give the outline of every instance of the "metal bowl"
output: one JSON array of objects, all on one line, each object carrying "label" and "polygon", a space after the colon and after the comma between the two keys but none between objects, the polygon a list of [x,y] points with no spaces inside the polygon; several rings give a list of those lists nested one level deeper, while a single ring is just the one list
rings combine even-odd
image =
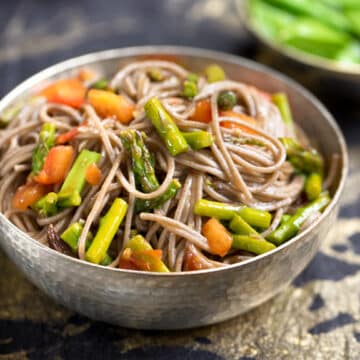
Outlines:
[{"label": "metal bowl", "polygon": [[344,139],[335,121],[319,101],[303,88],[284,76],[254,62],[238,57],[217,52],[183,47],[151,46],[119,49],[95,53],[68,60],[44,70],[21,84],[0,101],[0,112],[11,103],[24,96],[36,85],[83,66],[97,66],[111,74],[118,65],[156,54],[170,55],[185,65],[196,71],[204,68],[207,64],[216,62],[224,68],[229,77],[252,84],[270,92],[285,91],[289,96],[295,117],[302,128],[316,141],[327,161],[334,152],[340,155],[341,163],[332,192],[332,201],[318,221],[301,234],[271,252],[226,268],[193,272],[162,274],[107,268],[65,256],[39,243],[17,228],[1,214],[0,219],[0,240],[2,248],[28,278],[33,283],[56,301],[91,318],[131,328],[152,329],[179,329],[196,327],[215,323],[234,317],[251,309],[274,296],[282,290],[300,273],[313,257],[326,234],[335,222],[339,205],[339,200],[347,174],[348,160]]},{"label": "metal bowl", "polygon": [[324,58],[289,47],[273,41],[262,34],[253,23],[249,8],[249,2],[252,0],[237,0],[236,2],[240,20],[251,36],[257,40],[262,45],[258,55],[260,61],[274,68],[283,70],[289,75],[326,98],[330,95],[334,96],[335,93],[343,98],[347,97],[353,100],[358,97],[360,90],[360,64],[347,64]]}]

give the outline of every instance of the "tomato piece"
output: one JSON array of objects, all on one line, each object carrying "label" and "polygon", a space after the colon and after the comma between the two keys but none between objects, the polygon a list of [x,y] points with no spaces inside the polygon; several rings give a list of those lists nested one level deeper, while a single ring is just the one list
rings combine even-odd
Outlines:
[{"label": "tomato piece", "polygon": [[204,99],[197,102],[195,106],[195,111],[191,118],[193,120],[206,123],[210,123],[212,119],[211,104],[209,100],[208,99]]},{"label": "tomato piece", "polygon": [[40,92],[40,95],[44,96],[48,101],[61,104],[67,105],[76,108],[82,106],[85,100],[86,92],[86,88],[79,79],[62,79],[55,82],[51,84],[45,88]]},{"label": "tomato piece", "polygon": [[95,163],[91,163],[86,170],[85,177],[87,182],[91,185],[96,185],[100,182],[102,175],[101,171],[97,166]]},{"label": "tomato piece", "polygon": [[38,175],[34,177],[35,181],[41,184],[54,184],[62,182],[65,178],[73,160],[74,151],[72,146],[67,146],[59,145],[51,148],[48,154],[45,159],[44,164],[42,169]]},{"label": "tomato piece", "polygon": [[[226,111],[224,111],[220,112],[220,116],[229,117],[234,117],[247,122],[249,123],[249,125],[257,126],[257,122],[253,117],[240,113],[230,110]],[[258,133],[254,130],[240,124],[231,121],[225,120],[227,121],[222,121],[220,122],[220,126],[230,129],[235,129],[237,128],[247,133],[257,135]]]},{"label": "tomato piece", "polygon": [[134,104],[124,96],[115,94],[109,91],[96,89],[91,89],[88,93],[88,99],[89,103],[93,106],[98,115],[103,118],[110,117],[115,117],[119,121],[126,124],[130,122],[133,118],[133,112],[135,108]]},{"label": "tomato piece", "polygon": [[232,236],[227,230],[220,222],[220,221],[215,218],[212,218],[203,225],[202,230],[203,235],[207,238],[210,249],[212,253],[218,255],[222,257],[226,255],[230,249],[232,244]]},{"label": "tomato piece", "polygon": [[12,200],[12,207],[16,209],[24,211],[30,206],[36,202],[46,194],[51,191],[51,187],[31,181],[24,185],[20,186],[17,190]]},{"label": "tomato piece", "polygon": [[119,264],[119,268],[131,270],[139,270],[134,263],[130,260],[123,257],[120,257]]},{"label": "tomato piece", "polygon": [[57,145],[61,145],[67,143],[77,136],[79,132],[78,126],[69,131],[59,135],[56,139],[56,143]]}]

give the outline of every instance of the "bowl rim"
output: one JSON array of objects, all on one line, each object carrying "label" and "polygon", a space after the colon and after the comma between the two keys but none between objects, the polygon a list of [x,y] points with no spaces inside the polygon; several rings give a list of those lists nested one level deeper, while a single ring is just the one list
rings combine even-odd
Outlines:
[{"label": "bowl rim", "polygon": [[360,78],[360,64],[344,63],[308,53],[294,48],[284,46],[272,40],[261,33],[254,24],[251,17],[249,7],[250,0],[243,2],[242,0],[238,0],[238,10],[245,28],[256,38],[272,50],[277,52],[282,55],[293,60],[293,61],[307,65],[317,69],[326,70],[336,75],[356,76]]},{"label": "bowl rim", "polygon": [[294,243],[302,240],[316,227],[322,222],[338,203],[344,187],[348,171],[348,155],[346,143],[342,133],[334,118],[321,102],[305,88],[290,78],[277,71],[266,66],[240,56],[207,49],[184,46],[162,45],[148,45],[144,46],[127,47],[93,52],[63,61],[46,68],[24,80],[0,100],[0,114],[15,99],[49,78],[71,70],[77,67],[89,65],[108,60],[114,60],[134,56],[161,54],[181,55],[208,58],[212,61],[219,59],[234,65],[242,65],[254,71],[269,74],[278,78],[292,87],[303,96],[319,110],[337,137],[341,151],[340,156],[342,165],[339,184],[328,206],[318,219],[308,228],[285,243],[268,252],[240,262],[223,267],[193,271],[164,273],[148,272],[107,267],[85,261],[62,254],[39,242],[17,227],[0,212],[0,218],[12,229],[19,234],[33,245],[49,254],[79,265],[105,271],[113,271],[136,276],[164,277],[203,276],[209,273],[213,273],[236,270],[249,264],[274,255]]}]

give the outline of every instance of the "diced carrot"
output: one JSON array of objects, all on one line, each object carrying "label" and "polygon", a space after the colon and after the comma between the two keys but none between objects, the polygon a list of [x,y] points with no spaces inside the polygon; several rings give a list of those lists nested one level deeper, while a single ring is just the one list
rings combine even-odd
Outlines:
[{"label": "diced carrot", "polygon": [[123,257],[120,257],[119,264],[119,268],[123,269],[134,270],[139,270],[134,263],[130,260]]},{"label": "diced carrot", "polygon": [[133,103],[125,97],[121,95],[118,95],[106,90],[91,89],[88,93],[88,102],[92,105],[99,116],[104,118],[109,117],[115,117],[119,121],[126,124],[130,122],[133,118],[133,112],[135,108]]},{"label": "diced carrot", "polygon": [[223,257],[227,254],[231,247],[232,243],[232,237],[230,233],[226,229],[216,218],[212,218],[203,225],[202,230],[203,235],[207,238],[210,249],[212,253]]},{"label": "diced carrot", "polygon": [[184,264],[184,270],[187,271],[201,270],[206,268],[204,265],[192,251],[188,250],[186,250]]},{"label": "diced carrot", "polygon": [[195,107],[195,111],[191,118],[196,121],[207,123],[211,122],[212,118],[211,105],[209,100],[208,99],[204,99],[197,102]]},{"label": "diced carrot", "polygon": [[77,136],[79,132],[78,127],[76,127],[69,131],[59,135],[56,139],[56,144],[58,145],[62,145],[69,142],[70,141]]},{"label": "diced carrot", "polygon": [[71,165],[72,164],[74,151],[72,146],[65,146],[59,145],[51,148],[48,154],[45,159],[44,164],[42,169],[38,175],[34,177],[35,181],[41,184],[54,184],[62,182],[64,180]]},{"label": "diced carrot", "polygon": [[[220,116],[229,117],[234,117],[247,122],[251,125],[252,125],[256,126],[257,124],[256,120],[250,116],[230,110],[226,111],[224,111],[220,112]],[[250,134],[258,134],[256,131],[249,128],[240,124],[233,122],[226,120],[228,121],[222,121],[220,122],[220,126],[230,129],[234,129],[237,128],[241,130]]]},{"label": "diced carrot", "polygon": [[97,166],[95,163],[91,163],[86,170],[85,177],[87,182],[91,185],[96,185],[100,182],[102,175],[101,171]]},{"label": "diced carrot", "polygon": [[62,79],[55,82],[51,84],[45,88],[40,92],[40,95],[45,96],[48,101],[61,104],[68,105],[75,108],[82,106],[85,100],[86,91],[86,87],[78,79],[70,78],[68,79]]},{"label": "diced carrot", "polygon": [[33,204],[46,194],[51,191],[51,187],[31,181],[30,181],[24,185],[20,186],[17,190],[12,200],[12,207],[16,209],[24,211]]}]

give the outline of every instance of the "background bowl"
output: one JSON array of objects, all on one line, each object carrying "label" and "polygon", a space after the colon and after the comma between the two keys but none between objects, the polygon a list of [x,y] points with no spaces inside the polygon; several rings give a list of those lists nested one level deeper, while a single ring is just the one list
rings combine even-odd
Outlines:
[{"label": "background bowl", "polygon": [[179,62],[195,71],[203,69],[207,64],[216,62],[223,67],[230,78],[250,83],[270,92],[285,91],[289,96],[295,117],[300,126],[315,140],[327,160],[336,152],[341,156],[341,162],[332,191],[333,199],[321,217],[308,230],[271,252],[226,268],[183,273],[157,274],[106,268],[65,256],[39,243],[21,231],[0,214],[0,243],[6,253],[33,283],[58,302],[91,318],[132,328],[153,329],[175,329],[196,327],[216,323],[241,314],[269,299],[286,287],[304,268],[314,256],[322,240],[336,220],[340,195],[343,189],[348,165],[347,151],[343,137],[333,118],[321,104],[309,93],[291,80],[265,67],[239,57],[211,51],[181,47],[155,46],[127,48],[94,53],[66,61],[46,69],[21,84],[0,101],[0,112],[13,102],[28,94],[31,89],[44,81],[50,80],[84,66],[95,66],[104,69],[105,73],[111,74],[119,65],[158,54],[175,56]]},{"label": "background bowl", "polygon": [[241,23],[245,26],[251,36],[258,41],[260,45],[258,57],[260,61],[276,69],[280,69],[298,81],[314,90],[325,99],[334,95],[334,90],[342,99],[358,100],[358,95],[360,92],[360,64],[346,64],[338,62],[298,50],[273,41],[262,34],[254,25],[252,21],[249,9],[249,2],[252,0],[236,0],[237,7]]}]

